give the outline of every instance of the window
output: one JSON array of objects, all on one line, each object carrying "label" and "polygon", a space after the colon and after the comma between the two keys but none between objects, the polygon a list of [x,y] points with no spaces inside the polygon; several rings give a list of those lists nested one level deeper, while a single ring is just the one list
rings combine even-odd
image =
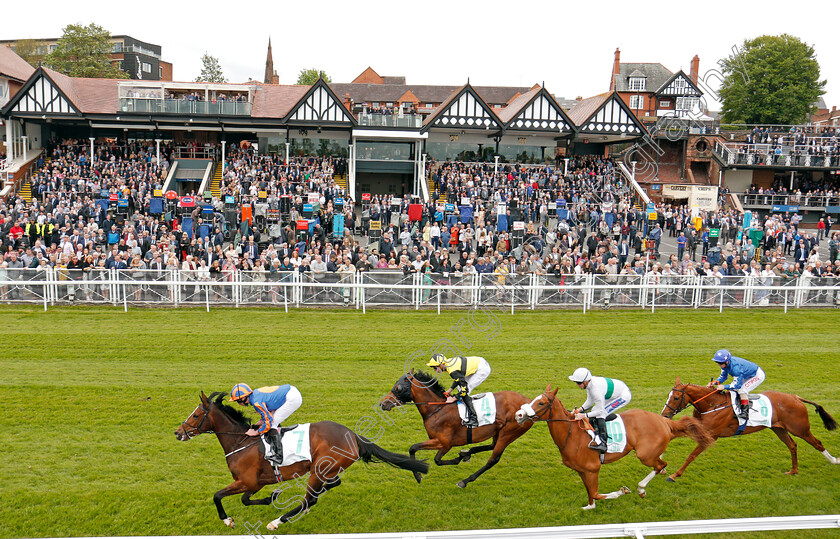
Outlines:
[{"label": "window", "polygon": [[659,105],[660,103],[660,107],[664,108],[672,106],[671,105],[671,101],[669,100],[660,100]]},{"label": "window", "polygon": [[678,97],[676,100],[676,110],[681,111],[689,111],[694,109],[697,105],[700,99],[696,97]]},{"label": "window", "polygon": [[494,103],[493,108],[497,109],[501,109],[502,107],[502,105],[500,104],[495,104]]},{"label": "window", "polygon": [[631,77],[629,80],[629,91],[645,91],[646,87],[646,78],[642,77]]},{"label": "window", "polygon": [[673,85],[675,89],[684,89],[688,87],[687,81],[684,78],[680,77],[673,81]]},{"label": "window", "polygon": [[125,69],[124,65],[124,61],[120,60],[119,62],[118,60],[118,66],[120,70],[124,70]]},{"label": "window", "polygon": [[112,43],[111,46],[111,52],[114,53],[118,53],[123,51],[123,44],[122,42],[118,42],[116,43]]},{"label": "window", "polygon": [[435,105],[432,103],[426,103],[425,106],[427,108],[435,108]]},{"label": "window", "polygon": [[636,110],[644,108],[644,96],[630,96],[630,108]]},{"label": "window", "polygon": [[162,67],[159,67],[159,79],[162,79],[163,77],[163,72]]},{"label": "window", "polygon": [[57,48],[57,44],[51,44],[49,47],[50,52],[52,52],[56,50]]},{"label": "window", "polygon": [[143,62],[142,65],[143,72],[147,73],[151,73],[152,71],[152,65],[149,63]]},{"label": "window", "polygon": [[373,107],[379,107],[379,102],[372,102],[371,105]]},{"label": "window", "polygon": [[387,102],[386,105],[388,107],[392,107],[394,106],[393,102]]}]

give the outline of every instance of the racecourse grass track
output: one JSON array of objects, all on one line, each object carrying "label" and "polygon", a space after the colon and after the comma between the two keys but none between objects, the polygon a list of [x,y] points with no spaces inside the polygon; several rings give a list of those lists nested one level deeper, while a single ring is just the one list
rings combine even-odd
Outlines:
[{"label": "racecourse grass track", "polygon": [[[419,414],[412,407],[387,413],[390,425],[372,410],[381,396],[390,390],[415,350],[428,350],[440,338],[458,339],[449,331],[467,312],[349,311],[252,309],[174,310],[157,309],[50,308],[2,306],[2,419],[0,537],[125,535],[174,535],[247,533],[242,524],[268,521],[280,515],[272,506],[244,507],[237,496],[225,498],[225,506],[238,525],[233,531],[220,524],[211,495],[232,481],[214,434],[178,443],[173,432],[199,402],[199,391],[228,391],[236,381],[258,386],[290,382],[302,390],[303,406],[291,417],[296,422],[332,420],[353,428],[361,417],[376,417],[383,430],[378,445],[405,454],[411,444],[427,439]],[[634,487],[648,472],[632,454],[601,469],[601,493],[628,486],[635,492],[583,512],[587,495],[577,474],[563,465],[543,423],[512,444],[495,467],[463,491],[454,485],[486,462],[487,452],[457,466],[435,467],[418,486],[410,473],[382,464],[352,466],[310,513],[277,531],[284,534],[475,529],[840,513],[840,470],[798,437],[800,475],[786,476],[791,464],[788,450],[770,430],[739,438],[723,439],[699,458],[675,484],[657,476],[649,485],[647,499],[637,497]],[[840,318],[837,311],[730,310],[725,312],[672,310],[656,312],[521,312],[498,315],[499,330],[491,340],[465,322],[460,333],[472,345],[463,352],[488,358],[493,372],[480,391],[515,390],[533,399],[549,383],[561,386],[558,395],[568,409],[583,402],[586,394],[565,378],[578,366],[628,382],[634,397],[629,407],[660,413],[676,376],[701,385],[719,371],[709,359],[719,347],[760,363],[768,377],[760,389],[793,392],[818,403],[840,420],[838,349]],[[828,432],[809,405],[812,430],[834,456],[840,455],[840,431]],[[664,454],[670,472],[675,471],[695,445],[689,439],[676,439]],[[785,537],[835,536],[836,531],[770,534]],[[297,485],[281,495],[303,492]],[[425,364],[428,352],[412,366]],[[476,313],[479,324],[488,316]]]}]

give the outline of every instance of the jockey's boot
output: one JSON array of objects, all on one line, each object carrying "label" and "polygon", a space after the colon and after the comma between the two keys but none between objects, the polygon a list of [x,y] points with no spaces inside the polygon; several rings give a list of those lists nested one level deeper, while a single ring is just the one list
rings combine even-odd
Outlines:
[{"label": "jockey's boot", "polygon": [[466,394],[462,399],[466,407],[468,414],[468,419],[462,423],[469,428],[477,428],[478,426],[477,415],[474,406],[472,397]]},{"label": "jockey's boot", "polygon": [[282,437],[279,431],[279,425],[277,429],[271,428],[266,435],[266,436],[272,449],[273,454],[265,458],[275,466],[282,466],[283,460],[283,456]]},{"label": "jockey's boot", "polygon": [[593,418],[592,421],[593,427],[601,442],[597,444],[590,444],[589,448],[604,454],[607,450],[607,441],[606,420],[603,418]]},{"label": "jockey's boot", "polygon": [[748,399],[747,401],[741,400],[740,404],[739,417],[745,421],[748,420],[749,415],[750,405]]}]

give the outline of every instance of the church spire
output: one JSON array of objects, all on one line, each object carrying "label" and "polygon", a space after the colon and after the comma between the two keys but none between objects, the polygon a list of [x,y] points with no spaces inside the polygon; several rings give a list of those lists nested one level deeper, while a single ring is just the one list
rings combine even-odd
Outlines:
[{"label": "church spire", "polygon": [[279,84],[279,77],[274,69],[272,52],[271,41],[269,36],[265,71],[264,82],[266,84]]}]

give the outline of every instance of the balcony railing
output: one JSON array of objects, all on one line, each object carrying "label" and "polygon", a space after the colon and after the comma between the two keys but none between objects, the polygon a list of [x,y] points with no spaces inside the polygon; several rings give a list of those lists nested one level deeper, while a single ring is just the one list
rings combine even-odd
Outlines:
[{"label": "balcony railing", "polygon": [[765,207],[780,206],[797,206],[806,209],[823,209],[828,206],[840,206],[840,194],[830,195],[781,194],[768,194],[744,193],[739,195],[744,207],[767,206]]},{"label": "balcony railing", "polygon": [[192,101],[176,99],[120,98],[120,112],[135,113],[163,113],[193,115],[222,115],[251,116],[251,104],[247,102],[231,101]]},{"label": "balcony railing", "polygon": [[358,118],[360,126],[389,127],[419,128],[422,127],[422,116],[415,114],[406,114],[402,115],[396,114],[392,115],[386,114],[382,114],[360,113]]},{"label": "balcony railing", "polygon": [[784,145],[774,148],[768,144],[760,144],[724,143],[716,142],[714,146],[714,151],[723,162],[729,165],[797,167],[822,168],[840,168],[840,151],[836,150],[821,154],[812,154],[807,152],[814,150],[813,146],[805,145]]}]

